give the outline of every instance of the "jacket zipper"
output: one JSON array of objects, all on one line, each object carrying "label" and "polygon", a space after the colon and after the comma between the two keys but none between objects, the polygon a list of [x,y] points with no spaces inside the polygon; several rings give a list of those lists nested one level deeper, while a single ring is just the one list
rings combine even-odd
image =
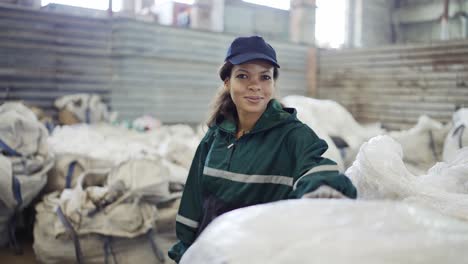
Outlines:
[{"label": "jacket zipper", "polygon": [[228,166],[227,170],[229,171],[230,170],[232,158],[236,147],[236,145],[238,141],[239,140],[234,138],[234,141],[226,148],[231,149],[228,165]]}]

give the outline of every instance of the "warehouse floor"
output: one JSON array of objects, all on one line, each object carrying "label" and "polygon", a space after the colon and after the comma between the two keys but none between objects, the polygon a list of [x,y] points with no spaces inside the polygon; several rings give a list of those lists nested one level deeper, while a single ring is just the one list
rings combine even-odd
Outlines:
[{"label": "warehouse floor", "polygon": [[[3,263],[8,264],[12,263],[17,264],[29,264],[38,263],[35,256],[32,246],[33,246],[33,238],[29,234],[19,233],[17,237],[23,251],[22,255],[16,255],[13,249],[7,248],[0,248],[0,262]],[[176,242],[176,238],[171,234],[162,234],[161,237],[162,239],[158,240],[160,246],[165,255],[171,246]],[[166,263],[173,263],[166,255]]]},{"label": "warehouse floor", "polygon": [[24,234],[18,234],[18,239],[20,244],[23,251],[22,255],[16,255],[13,249],[7,247],[5,248],[0,248],[0,258],[1,262],[7,264],[11,263],[20,264],[26,264],[37,263],[32,246],[33,244],[33,238]]}]

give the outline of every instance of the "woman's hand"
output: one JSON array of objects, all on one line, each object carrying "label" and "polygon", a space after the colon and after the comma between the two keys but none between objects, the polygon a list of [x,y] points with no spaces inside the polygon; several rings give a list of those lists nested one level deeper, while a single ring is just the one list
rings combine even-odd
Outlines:
[{"label": "woman's hand", "polygon": [[326,185],[323,185],[311,192],[303,195],[302,198],[310,198],[335,199],[339,199],[348,198],[340,192]]}]

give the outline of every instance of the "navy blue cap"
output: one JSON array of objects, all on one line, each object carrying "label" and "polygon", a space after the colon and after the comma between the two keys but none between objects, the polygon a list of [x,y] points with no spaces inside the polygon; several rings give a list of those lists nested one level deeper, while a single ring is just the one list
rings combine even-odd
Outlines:
[{"label": "navy blue cap", "polygon": [[275,67],[280,68],[279,64],[278,64],[275,51],[262,37],[258,36],[252,36],[250,37],[239,37],[234,40],[231,44],[227,52],[226,56],[225,61],[228,61],[234,65],[238,65],[249,61],[256,60],[265,60],[273,64]]}]

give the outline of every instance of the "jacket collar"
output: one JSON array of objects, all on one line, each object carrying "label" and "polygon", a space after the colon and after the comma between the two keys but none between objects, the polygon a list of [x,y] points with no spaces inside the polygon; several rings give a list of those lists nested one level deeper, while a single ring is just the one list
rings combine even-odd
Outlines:
[{"label": "jacket collar", "polygon": [[[293,108],[282,108],[281,104],[276,99],[272,99],[268,104],[266,109],[254,126],[250,133],[254,133],[270,129],[281,124],[292,121],[297,120],[296,115],[296,110]],[[221,130],[232,134],[236,133],[237,127],[236,123],[230,120],[225,119],[216,125],[221,129]]]}]

